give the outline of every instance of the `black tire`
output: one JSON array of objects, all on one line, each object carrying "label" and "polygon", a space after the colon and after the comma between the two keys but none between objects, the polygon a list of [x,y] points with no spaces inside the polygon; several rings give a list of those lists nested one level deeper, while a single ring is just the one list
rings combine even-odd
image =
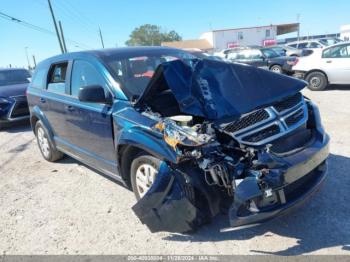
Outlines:
[{"label": "black tire", "polygon": [[158,171],[160,167],[161,162],[158,158],[154,157],[147,153],[143,152],[137,154],[131,164],[130,173],[130,177],[132,188],[137,200],[141,199],[141,195],[140,195],[136,180],[136,171],[143,165],[149,165],[151,166]]},{"label": "black tire", "polygon": [[[49,138],[49,136],[46,129],[42,123],[41,121],[37,121],[36,125],[35,126],[35,133],[39,149],[44,159],[50,162],[54,162],[58,160],[63,158],[64,155],[53,146]],[[41,144],[40,140],[39,142],[39,137],[38,132],[39,134],[41,133],[46,140],[47,142],[47,151],[44,150],[42,145]]]},{"label": "black tire", "polygon": [[273,65],[270,67],[270,71],[277,73],[278,73],[282,74],[283,72],[283,70],[281,66],[279,65]]},{"label": "black tire", "polygon": [[308,83],[308,88],[313,91],[320,91],[324,90],[327,86],[328,85],[328,81],[326,75],[321,72],[311,72],[313,73],[308,74],[305,79]]}]

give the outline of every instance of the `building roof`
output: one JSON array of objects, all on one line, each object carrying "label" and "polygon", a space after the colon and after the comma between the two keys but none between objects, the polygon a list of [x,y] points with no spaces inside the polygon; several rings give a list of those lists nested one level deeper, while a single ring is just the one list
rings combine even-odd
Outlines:
[{"label": "building roof", "polygon": [[300,24],[298,23],[290,23],[286,24],[274,24],[262,26],[246,27],[236,28],[220,29],[212,30],[212,32],[228,31],[233,30],[241,30],[259,28],[263,28],[275,26],[277,27],[277,35],[280,35],[298,31]]},{"label": "building roof", "polygon": [[193,39],[191,40],[178,41],[168,42],[164,42],[160,45],[164,46],[177,48],[184,49],[190,49],[195,48],[199,49],[204,50],[212,49],[214,47],[205,39]]}]

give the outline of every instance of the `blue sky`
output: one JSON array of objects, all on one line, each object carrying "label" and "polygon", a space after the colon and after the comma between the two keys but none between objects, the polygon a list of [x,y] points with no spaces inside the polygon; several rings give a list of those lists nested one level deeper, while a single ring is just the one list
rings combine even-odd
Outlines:
[{"label": "blue sky", "polygon": [[[79,43],[67,41],[69,51],[101,47],[97,31],[99,25],[102,30],[106,47],[123,46],[133,28],[146,23],[157,24],[168,30],[175,30],[185,39],[198,38],[201,33],[213,29],[239,27],[296,22],[298,13],[300,14],[301,34],[318,34],[339,32],[339,27],[344,24],[350,24],[350,1],[346,0],[289,0],[245,0],[178,0],[172,1],[153,0],[51,0],[56,14],[56,18],[62,21],[66,37]],[[59,53],[59,48],[56,38],[51,35],[35,31],[12,22],[0,18],[0,68],[9,64],[16,66],[26,66],[25,46],[27,48],[29,55],[35,54],[38,61]],[[54,31],[46,0],[0,0],[0,11],[38,26]]]}]

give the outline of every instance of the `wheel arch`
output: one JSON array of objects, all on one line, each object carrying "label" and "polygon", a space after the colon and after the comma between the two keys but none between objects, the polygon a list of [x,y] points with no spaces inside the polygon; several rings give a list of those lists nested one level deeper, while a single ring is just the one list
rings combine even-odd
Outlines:
[{"label": "wheel arch", "polygon": [[329,80],[327,75],[323,70],[319,69],[314,69],[307,71],[305,74],[304,78],[305,80],[308,76],[309,75],[312,73],[317,72],[324,74],[324,75],[326,78],[328,84],[329,84]]},{"label": "wheel arch", "polygon": [[48,138],[52,145],[53,145],[54,149],[56,149],[56,145],[54,141],[54,133],[52,128],[48,120],[38,106],[35,106],[31,112],[30,117],[30,121],[33,132],[35,133],[35,131],[36,123],[40,120],[43,125],[43,127],[46,131],[48,135]]},{"label": "wheel arch", "polygon": [[136,155],[142,152],[148,153],[149,154],[163,161],[166,161],[175,162],[174,158],[170,158],[164,154],[161,154],[148,147],[133,144],[121,143],[123,144],[118,144],[117,149],[117,162],[120,175],[125,183],[130,189],[131,185],[130,174],[130,170],[132,162]]}]

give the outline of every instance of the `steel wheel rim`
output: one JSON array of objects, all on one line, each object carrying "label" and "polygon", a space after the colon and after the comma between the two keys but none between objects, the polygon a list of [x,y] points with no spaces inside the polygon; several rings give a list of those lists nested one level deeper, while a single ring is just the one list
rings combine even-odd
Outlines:
[{"label": "steel wheel rim", "polygon": [[281,69],[278,67],[274,66],[273,68],[272,66],[272,71],[276,73],[281,73]]},{"label": "steel wheel rim", "polygon": [[44,131],[43,128],[39,127],[37,131],[38,134],[37,135],[40,149],[44,156],[47,158],[49,157],[50,151],[49,143]]},{"label": "steel wheel rim", "polygon": [[136,180],[135,178],[136,184],[136,188],[138,193],[141,198],[145,195],[152,185],[156,176],[158,172],[152,165],[148,164],[142,164],[137,168],[136,173]]},{"label": "steel wheel rim", "polygon": [[320,86],[321,82],[320,78],[316,77],[312,77],[310,80],[310,84],[311,86],[316,88]]}]

